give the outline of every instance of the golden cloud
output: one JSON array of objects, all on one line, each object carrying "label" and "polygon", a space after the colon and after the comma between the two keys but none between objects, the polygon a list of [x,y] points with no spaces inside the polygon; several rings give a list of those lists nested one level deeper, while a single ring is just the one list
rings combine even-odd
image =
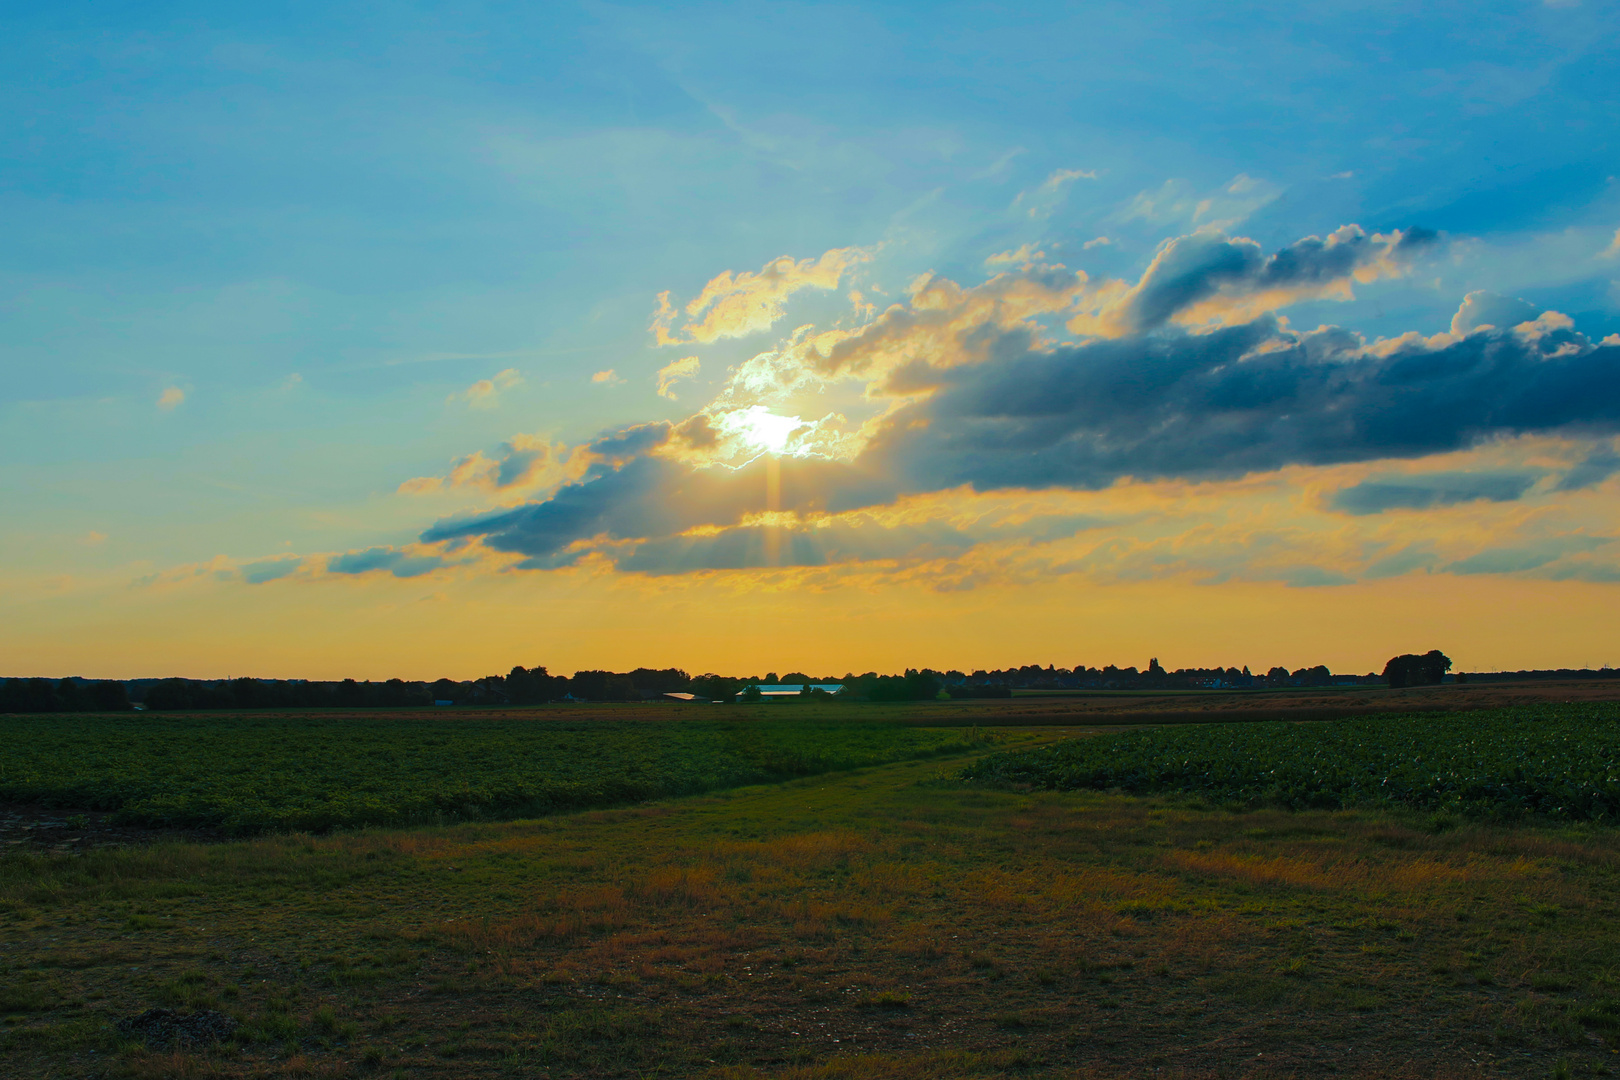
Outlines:
[{"label": "golden cloud", "polygon": [[785,312],[786,301],[795,293],[806,288],[835,290],[846,273],[872,258],[877,248],[850,248],[831,249],[818,258],[797,260],[784,255],[766,264],[760,271],[724,272],[709,281],[697,297],[685,306],[686,324],[678,331],[673,328],[679,316],[667,291],[659,294],[658,305],[650,328],[658,345],[685,343],[710,343],[725,338],[738,338],[769,329]]},{"label": "golden cloud", "polygon": [[696,356],[690,356],[671,362],[659,370],[656,375],[657,386],[656,391],[659,396],[672,400],[678,400],[672,388],[674,383],[683,380],[695,378],[700,368],[700,359]]}]

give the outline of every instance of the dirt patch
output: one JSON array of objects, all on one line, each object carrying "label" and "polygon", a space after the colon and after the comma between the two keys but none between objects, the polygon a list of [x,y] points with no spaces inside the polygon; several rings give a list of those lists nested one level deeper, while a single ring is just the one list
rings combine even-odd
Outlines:
[{"label": "dirt patch", "polygon": [[193,842],[209,842],[227,839],[222,832],[200,829],[154,829],[115,824],[113,812],[56,807],[33,804],[0,802],[0,853],[19,850],[69,852],[89,850],[100,847],[168,841]]},{"label": "dirt patch", "polygon": [[213,1010],[202,1010],[190,1013],[154,1007],[136,1016],[118,1020],[114,1025],[123,1036],[140,1040],[153,1049],[196,1049],[229,1039],[240,1026],[233,1018]]}]

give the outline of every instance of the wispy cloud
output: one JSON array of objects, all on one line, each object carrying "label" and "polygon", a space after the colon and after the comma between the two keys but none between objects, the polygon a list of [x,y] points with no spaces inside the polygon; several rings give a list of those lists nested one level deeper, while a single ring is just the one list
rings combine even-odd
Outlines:
[{"label": "wispy cloud", "polygon": [[1079,179],[1097,179],[1099,174],[1094,170],[1072,169],[1060,169],[1053,172],[1037,187],[1021,193],[1013,200],[1012,209],[1022,213],[1032,219],[1041,220],[1048,218],[1063,201],[1070,184]]},{"label": "wispy cloud", "polygon": [[184,389],[172,386],[165,389],[158,398],[156,404],[160,410],[169,411],[177,407],[186,400],[187,395]]},{"label": "wispy cloud", "polygon": [[595,372],[591,377],[591,382],[595,384],[616,385],[620,385],[626,381],[619,376],[614,369],[605,369]]},{"label": "wispy cloud", "polygon": [[671,362],[658,371],[656,377],[656,393],[672,401],[678,399],[672,388],[676,382],[695,378],[700,368],[700,359],[695,355]]},{"label": "wispy cloud", "polygon": [[1015,249],[992,254],[985,258],[984,263],[987,267],[994,268],[1013,266],[1026,268],[1046,260],[1046,253],[1033,243],[1025,243]]},{"label": "wispy cloud", "polygon": [[385,572],[397,578],[419,577],[447,565],[446,560],[439,554],[415,552],[389,546],[380,546],[328,558],[325,568],[327,573],[350,576]]},{"label": "wispy cloud", "polygon": [[1374,478],[1337,491],[1330,502],[1333,509],[1360,515],[1381,513],[1392,510],[1421,510],[1478,501],[1504,502],[1521,499],[1540,478],[1539,474],[1490,472],[1476,473],[1452,473],[1448,472],[1396,478]]},{"label": "wispy cloud", "polygon": [[470,407],[487,409],[495,407],[504,392],[522,384],[523,378],[516,368],[508,368],[501,371],[491,378],[478,380],[462,391],[448,395],[447,402],[465,401]]},{"label": "wispy cloud", "polygon": [[1169,179],[1157,190],[1141,192],[1130,201],[1119,216],[1122,221],[1139,220],[1162,226],[1184,225],[1223,230],[1229,230],[1241,224],[1257,211],[1281,197],[1282,189],[1269,181],[1240,174],[1215,191],[1199,192],[1185,180]]},{"label": "wispy cloud", "polygon": [[304,566],[304,558],[293,555],[257,560],[243,564],[240,568],[241,579],[250,584],[263,584],[290,576]]}]

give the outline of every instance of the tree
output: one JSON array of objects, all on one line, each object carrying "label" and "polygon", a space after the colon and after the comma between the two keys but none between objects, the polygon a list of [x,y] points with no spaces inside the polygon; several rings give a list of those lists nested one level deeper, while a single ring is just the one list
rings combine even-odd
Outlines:
[{"label": "tree", "polygon": [[711,673],[705,673],[692,680],[691,689],[696,695],[714,701],[728,700],[741,688],[742,683],[738,680]]},{"label": "tree", "polygon": [[1331,685],[1332,677],[1330,669],[1324,665],[1318,665],[1312,668],[1302,668],[1292,673],[1290,679],[1297,684],[1307,686],[1322,686]]},{"label": "tree", "polygon": [[92,685],[90,695],[96,711],[129,711],[130,705],[124,683],[116,681],[98,681]]},{"label": "tree", "polygon": [[1440,684],[1445,674],[1452,666],[1452,661],[1437,649],[1422,655],[1404,654],[1393,658],[1387,663],[1382,676],[1391,688]]}]

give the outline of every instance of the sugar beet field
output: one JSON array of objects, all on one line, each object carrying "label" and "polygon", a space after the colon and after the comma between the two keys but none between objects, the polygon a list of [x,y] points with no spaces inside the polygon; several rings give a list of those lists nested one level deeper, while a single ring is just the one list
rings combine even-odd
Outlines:
[{"label": "sugar beet field", "polygon": [[380,716],[236,715],[9,716],[0,720],[0,800],[114,812],[118,825],[214,829],[234,835],[501,819],[646,801],[967,750],[982,742],[976,729],[943,730],[880,722],[643,720],[551,721],[540,719]]},{"label": "sugar beet field", "polygon": [[1352,807],[1406,808],[1490,820],[1539,819],[1620,823],[1620,704],[1541,705],[1471,713],[1417,714],[1312,723],[1211,724],[1120,733],[992,755],[965,769],[964,779],[1015,788],[1059,790],[1119,790],[1134,794],[1183,794],[1247,808],[1332,809]]},{"label": "sugar beet field", "polygon": [[[233,835],[503,819],[640,802],[990,747],[991,739],[975,728],[931,728],[867,718],[600,720],[425,715],[233,715],[0,717],[0,800],[111,812],[116,823],[129,826],[209,829]],[[1494,820],[1620,821],[1620,704],[1582,703],[1460,713],[1409,714],[1305,723],[1205,723],[1092,735],[989,755],[960,773],[969,782],[1022,789],[1087,789],[1194,796],[1225,805],[1291,808],[1394,807]]]}]

